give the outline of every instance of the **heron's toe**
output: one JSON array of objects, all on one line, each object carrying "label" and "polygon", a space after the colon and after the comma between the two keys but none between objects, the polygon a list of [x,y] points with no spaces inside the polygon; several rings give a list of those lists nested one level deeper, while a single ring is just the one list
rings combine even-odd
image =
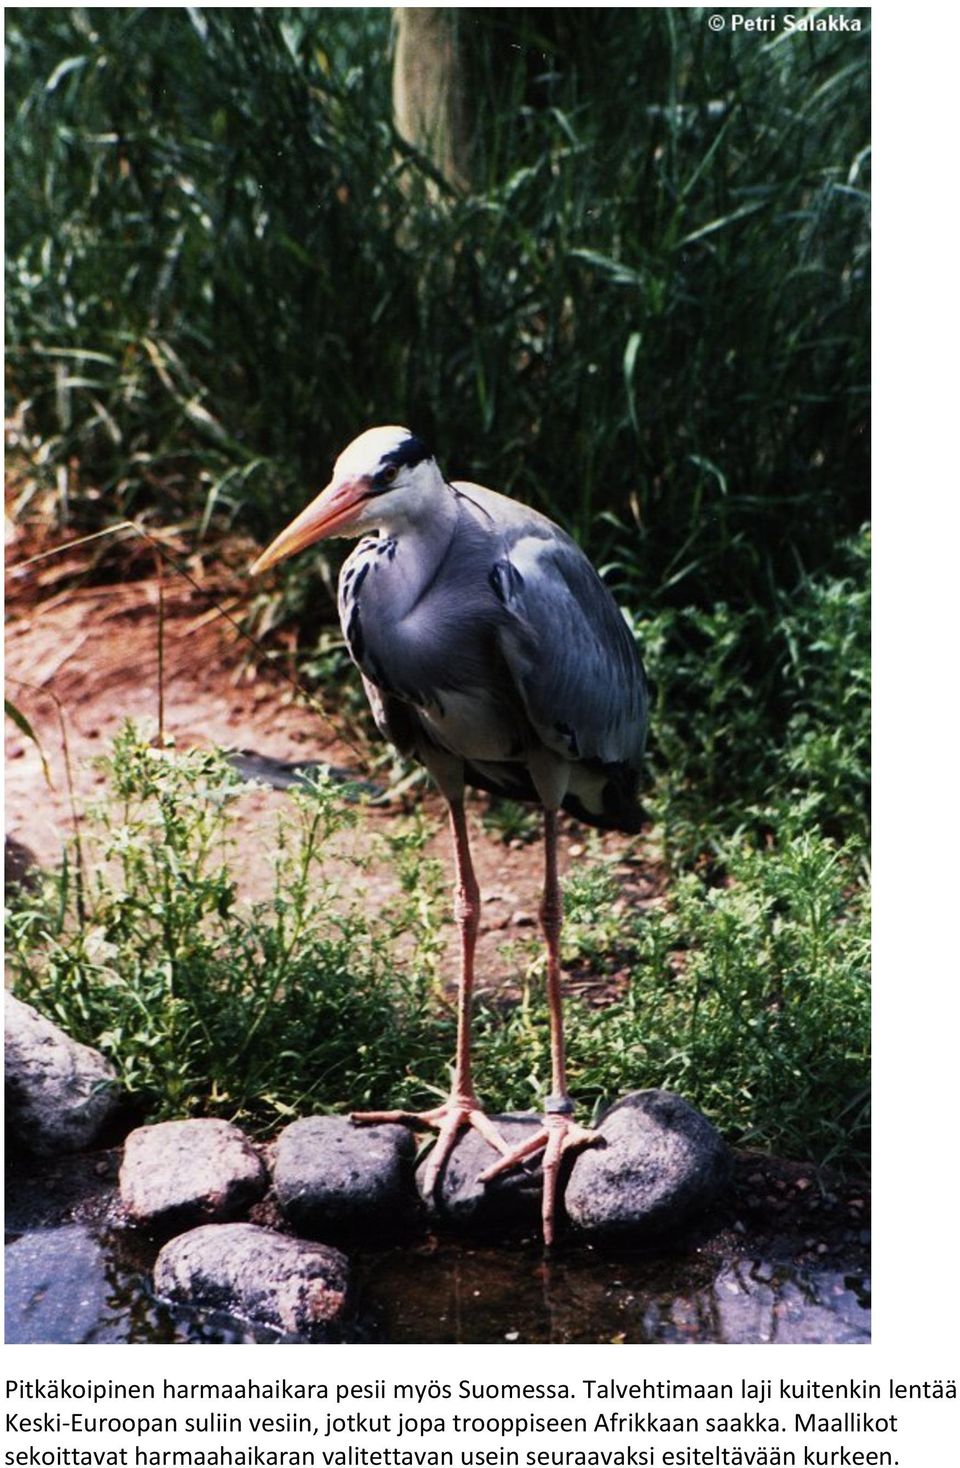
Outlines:
[{"label": "heron's toe", "polygon": [[479,1175],[480,1182],[486,1182],[507,1171],[534,1155],[546,1146],[548,1138],[547,1130],[543,1129],[514,1148],[505,1150],[500,1158]]}]

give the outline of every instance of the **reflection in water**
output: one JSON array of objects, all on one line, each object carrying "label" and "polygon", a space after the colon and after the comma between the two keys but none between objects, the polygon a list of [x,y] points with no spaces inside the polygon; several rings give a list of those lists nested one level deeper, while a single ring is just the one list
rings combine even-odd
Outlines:
[{"label": "reflection in water", "polygon": [[[356,1316],[339,1334],[340,1340],[407,1343],[565,1342],[688,1343],[854,1343],[868,1341],[870,1300],[863,1250],[853,1246],[846,1266],[803,1255],[781,1259],[748,1256],[746,1240],[726,1235],[699,1249],[689,1242],[671,1255],[635,1252],[603,1253],[584,1245],[567,1247],[546,1260],[536,1239],[493,1244],[429,1238],[382,1251],[351,1252],[358,1282]],[[206,1312],[174,1311],[153,1297],[149,1282],[156,1249],[136,1231],[120,1228],[106,1207],[95,1222],[54,1225],[49,1213],[9,1220],[23,1231],[6,1250],[7,1342],[174,1343],[278,1341],[274,1332]]]},{"label": "reflection in water", "polygon": [[366,1339],[435,1342],[814,1343],[866,1342],[869,1338],[869,1291],[865,1277],[823,1267],[810,1269],[749,1258],[719,1259],[702,1254],[666,1260],[643,1255],[609,1257],[581,1247],[547,1261],[540,1257],[535,1245],[493,1248],[435,1244],[427,1250],[395,1251],[362,1261]]},{"label": "reflection in water", "polygon": [[721,1266],[707,1288],[689,1297],[664,1303],[656,1315],[647,1310],[648,1339],[663,1341],[691,1340],[704,1342],[780,1344],[866,1342],[869,1338],[869,1299],[861,1281],[851,1281],[833,1270],[806,1274],[784,1267],[774,1270],[764,1261],[741,1259]]}]

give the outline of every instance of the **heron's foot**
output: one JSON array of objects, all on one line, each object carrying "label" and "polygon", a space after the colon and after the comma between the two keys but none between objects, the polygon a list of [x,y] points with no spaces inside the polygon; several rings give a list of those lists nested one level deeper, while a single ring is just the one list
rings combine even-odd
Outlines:
[{"label": "heron's foot", "polygon": [[351,1119],[358,1124],[389,1123],[405,1124],[418,1128],[436,1128],[439,1134],[429,1157],[423,1180],[423,1189],[427,1196],[432,1196],[436,1188],[442,1169],[454,1147],[461,1131],[468,1127],[474,1128],[494,1150],[505,1156],[511,1149],[494,1124],[481,1108],[473,1093],[454,1093],[439,1107],[420,1113],[398,1110],[393,1111],[352,1113]]},{"label": "heron's foot", "polygon": [[554,1241],[556,1206],[558,1196],[561,1165],[567,1154],[593,1144],[600,1139],[600,1133],[581,1126],[573,1120],[569,1109],[548,1110],[543,1119],[543,1127],[531,1137],[504,1155],[480,1174],[480,1182],[486,1182],[500,1175],[542,1151],[543,1194],[542,1199],[542,1226],[544,1245],[549,1248]]}]

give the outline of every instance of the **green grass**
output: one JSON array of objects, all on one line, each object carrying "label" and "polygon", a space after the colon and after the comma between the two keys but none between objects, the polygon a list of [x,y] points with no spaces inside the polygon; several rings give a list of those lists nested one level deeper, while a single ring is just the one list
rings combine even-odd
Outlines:
[{"label": "green grass", "polygon": [[801,34],[771,46],[739,33],[710,34],[700,10],[472,11],[466,18],[466,84],[477,107],[475,184],[469,195],[435,194],[430,164],[397,141],[389,115],[389,10],[23,9],[8,17],[8,339],[11,398],[38,481],[58,485],[61,515],[83,525],[133,513],[221,525],[233,519],[264,538],[324,480],[335,453],[364,425],[408,420],[432,441],[450,473],[468,473],[548,510],[635,587],[643,610],[716,600],[770,607],[772,590],[822,566],[866,517],[869,247],[867,230],[869,37]]},{"label": "green grass", "polygon": [[689,606],[635,619],[635,629],[652,682],[649,804],[671,864],[681,870],[745,824],[762,831],[767,807],[802,803],[809,825],[841,840],[865,841],[869,832],[870,650],[870,535],[867,528],[838,548],[831,572],[804,576],[789,590],[778,591],[773,611],[721,602],[708,609]]},{"label": "green grass", "polygon": [[[395,137],[390,116],[389,10],[151,8],[13,10],[7,22],[7,378],[17,513],[83,531],[131,516],[177,527],[205,550],[235,526],[263,541],[324,481],[335,452],[369,423],[405,420],[429,438],[449,473],[478,478],[544,509],[581,539],[630,613],[654,687],[646,805],[673,884],[663,913],[612,932],[599,869],[572,892],[570,936],[598,962],[623,946],[632,981],[623,1002],[571,1020],[574,1084],[588,1104],[637,1084],[676,1084],[734,1137],[851,1166],[863,1155],[866,1005],[863,972],[868,760],[869,35],[709,33],[703,9],[464,11],[465,85],[475,106],[474,187],[463,195],[438,187],[429,163]],[[396,838],[404,896],[376,928],[325,884],[322,833],[350,815],[327,786],[295,805],[281,834],[275,894],[255,911],[240,906],[230,880],[230,813],[240,792],[212,755],[157,759],[128,734],[114,755],[115,800],[89,844],[82,892],[73,853],[45,891],[12,914],[11,955],[19,988],[76,1033],[106,1047],[160,1116],[210,1109],[268,1126],[291,1110],[422,1099],[444,1086],[453,1017],[437,997],[438,901],[416,824]],[[291,563],[277,589],[250,593],[249,628],[267,638],[283,619],[299,624],[304,677],[339,692],[348,715],[361,717],[358,682],[330,625],[336,554]],[[535,983],[519,1008],[481,1012],[479,1071],[495,1104],[532,1105],[546,1082],[545,1016]],[[528,835],[529,815],[503,806],[487,813],[487,828],[507,841]]]},{"label": "green grass", "polygon": [[[97,1045],[117,1063],[124,1086],[144,1097],[154,1117],[215,1112],[263,1123],[314,1106],[341,1106],[370,1100],[396,1083],[418,1034],[437,944],[436,917],[427,900],[436,890],[416,858],[424,839],[416,828],[394,844],[393,859],[404,881],[404,896],[395,912],[370,925],[360,908],[323,869],[323,845],[355,818],[340,789],[321,778],[296,795],[271,834],[274,887],[269,900],[241,906],[231,871],[237,845],[231,814],[245,787],[219,753],[152,748],[129,726],[116,742],[110,763],[111,795],[93,811],[80,853],[73,852],[35,895],[25,891],[8,919],[8,957],[19,992],[73,1034]],[[399,971],[392,948],[401,932],[412,938],[413,962]]]},{"label": "green grass", "polygon": [[[147,1101],[152,1118],[198,1113],[227,1115],[268,1130],[292,1114],[370,1104],[422,1104],[445,1089],[454,1033],[453,1012],[437,978],[447,899],[441,868],[422,851],[429,832],[422,819],[405,823],[388,838],[389,858],[401,881],[394,906],[373,916],[329,874],[324,849],[356,816],[338,788],[322,777],[298,794],[270,834],[276,880],[271,899],[249,906],[239,901],[231,872],[235,838],[231,813],[245,788],[218,753],[151,748],[129,727],[114,745],[110,793],[76,855],[37,892],[22,892],[8,914],[8,957],[18,994],[116,1062],[124,1085]],[[731,1139],[849,1168],[865,1163],[867,1094],[866,909],[855,845],[840,846],[808,828],[806,809],[768,812],[769,836],[732,838],[723,848],[724,879],[688,872],[661,911],[611,914],[616,888],[603,862],[580,866],[566,883],[566,953],[600,965],[612,949],[631,974],[623,997],[603,1009],[567,1005],[572,1089],[587,1109],[643,1085],[674,1087],[706,1111]],[[549,1045],[539,955],[524,969],[520,1004],[478,1008],[476,1068],[481,1091],[492,1108],[536,1107],[549,1086]]]}]

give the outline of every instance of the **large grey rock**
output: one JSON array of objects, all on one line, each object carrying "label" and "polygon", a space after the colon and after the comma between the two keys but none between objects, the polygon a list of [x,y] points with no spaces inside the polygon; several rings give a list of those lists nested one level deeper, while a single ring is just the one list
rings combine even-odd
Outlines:
[{"label": "large grey rock", "polygon": [[[424,1176],[429,1157],[418,1168],[417,1183],[431,1216],[438,1220],[479,1229],[532,1225],[539,1219],[542,1179],[539,1155],[486,1183],[479,1182],[479,1175],[497,1159],[497,1153],[472,1127],[462,1132],[441,1173],[438,1184],[432,1196],[427,1197],[424,1191]],[[536,1115],[509,1114],[491,1117],[509,1147],[515,1147],[541,1128],[541,1119]]]},{"label": "large grey rock", "polygon": [[730,1162],[728,1149],[713,1126],[681,1097],[657,1089],[631,1093],[612,1105],[598,1126],[602,1141],[577,1154],[563,1197],[570,1221],[585,1231],[639,1240],[659,1235],[685,1224],[711,1204],[729,1178]]},{"label": "large grey rock", "polygon": [[342,1233],[346,1229],[388,1233],[407,1225],[418,1209],[414,1179],[415,1142],[408,1128],[397,1125],[359,1125],[342,1116],[310,1116],[294,1122],[278,1136],[275,1153],[274,1188],[281,1210],[299,1232],[311,1236]]},{"label": "large grey rock", "polygon": [[218,1119],[184,1119],[136,1129],[127,1138],[119,1177],[120,1197],[130,1218],[165,1234],[200,1224],[235,1218],[265,1193],[268,1178],[261,1159],[239,1129]]},{"label": "large grey rock", "polygon": [[91,1146],[118,1105],[115,1067],[93,1049],[75,1041],[31,1007],[8,993],[5,997],[5,1092],[7,1125],[30,1152],[46,1156],[79,1151]]},{"label": "large grey rock", "polygon": [[219,1311],[290,1334],[310,1337],[320,1328],[341,1320],[347,1310],[350,1280],[348,1259],[337,1250],[322,1244],[283,1235],[249,1223],[204,1226],[174,1238],[161,1249],[153,1272],[156,1292],[166,1300]]},{"label": "large grey rock", "polygon": [[99,1343],[126,1340],[127,1328],[123,1308],[117,1301],[109,1254],[94,1234],[84,1226],[73,1224],[25,1234],[5,1249],[4,1282],[5,1341],[7,1345],[32,1343]]}]

